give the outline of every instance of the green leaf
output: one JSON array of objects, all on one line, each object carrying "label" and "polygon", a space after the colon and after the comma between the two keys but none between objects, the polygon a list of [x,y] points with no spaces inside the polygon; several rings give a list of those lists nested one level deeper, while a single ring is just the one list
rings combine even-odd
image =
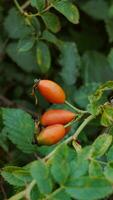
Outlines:
[{"label": "green leaf", "polygon": [[52,199],[57,200],[71,200],[70,196],[66,193],[64,188],[61,187],[57,189],[50,195],[49,200],[54,200]]},{"label": "green leaf", "polygon": [[60,145],[56,151],[53,158],[52,157],[51,166],[51,172],[55,181],[60,184],[64,184],[68,177],[70,171],[69,167],[68,158],[68,149],[67,145]]},{"label": "green leaf", "polygon": [[5,180],[10,184],[16,186],[24,186],[30,182],[32,180],[29,172],[26,170],[22,168],[13,166],[6,166],[8,167],[4,167],[2,173],[1,173]]},{"label": "green leaf", "polygon": [[22,150],[24,152],[28,153],[32,153],[36,151],[36,146],[35,148],[33,144],[32,146],[33,134],[34,136],[34,123],[30,115],[22,110],[18,109],[12,109],[4,108],[3,111],[3,116],[4,124],[7,129],[9,139],[13,142],[12,143],[16,144],[18,148]]},{"label": "green leaf", "polygon": [[0,132],[3,128],[3,118],[2,113],[3,115],[1,107],[0,109]]},{"label": "green leaf", "polygon": [[41,72],[43,73],[47,73],[50,68],[51,64],[51,57],[49,48],[46,43],[45,43],[41,41],[39,41],[37,45],[37,62]]},{"label": "green leaf", "polygon": [[113,145],[112,145],[107,153],[107,157],[108,161],[113,161]]},{"label": "green leaf", "polygon": [[106,127],[111,126],[113,123],[113,106],[109,104],[107,104],[103,106],[102,109],[101,123],[101,125],[105,126]]},{"label": "green leaf", "polygon": [[31,166],[31,174],[32,176],[36,181],[39,189],[42,194],[46,194],[51,193],[52,189],[52,183],[51,179],[49,175],[50,175],[49,172],[49,168],[47,168],[46,163],[45,165],[43,161],[34,161],[32,165]]},{"label": "green leaf", "polygon": [[108,127],[105,129],[105,133],[109,134],[113,136],[113,123],[112,125]]},{"label": "green leaf", "polygon": [[109,17],[113,17],[113,2],[111,0],[111,4],[109,10]]},{"label": "green leaf", "polygon": [[53,7],[61,13],[71,22],[75,24],[78,24],[79,22],[79,12],[76,6],[70,2],[63,0],[61,1],[57,1],[53,3]]},{"label": "green leaf", "polygon": [[75,83],[77,79],[80,63],[80,57],[77,50],[76,44],[71,42],[66,42],[62,44],[60,48],[61,53],[60,57],[59,62],[62,67],[62,69],[60,73],[60,74],[62,78],[66,84],[71,85]]},{"label": "green leaf", "polygon": [[10,43],[7,47],[7,53],[9,57],[11,57],[12,60],[22,69],[27,72],[36,71],[34,72],[38,71],[38,66],[36,62],[36,58],[34,50],[26,52],[18,52],[17,45],[17,44],[15,41],[14,43]]},{"label": "green leaf", "polygon": [[32,189],[30,194],[30,198],[32,198],[29,200],[36,200],[38,196],[38,199],[41,199],[42,198],[42,194],[41,194],[37,185],[35,185]]},{"label": "green leaf", "polygon": [[44,10],[44,9],[46,6],[45,0],[31,0],[31,4],[32,6],[37,8],[39,12],[40,11]]},{"label": "green leaf", "polygon": [[87,174],[89,165],[89,161],[85,159],[83,159],[83,160],[78,158],[78,159],[71,162],[70,165],[70,173],[72,177],[73,175],[73,178],[77,178]]},{"label": "green leaf", "polygon": [[70,168],[71,172],[70,170],[70,175],[74,177],[72,178],[77,178],[87,174],[89,166],[89,157],[91,157],[92,153],[91,146],[88,146],[86,147],[80,150],[82,151],[78,152],[77,157],[77,158],[70,163]]},{"label": "green leaf", "polygon": [[34,30],[34,28],[32,26],[28,25],[25,19],[25,17],[24,17],[18,12],[16,8],[12,8],[9,12],[9,13],[5,20],[4,24],[5,28],[9,35],[9,37],[16,39],[19,38],[24,37],[30,35],[31,35]]},{"label": "green leaf", "polygon": [[85,160],[89,160],[89,159],[92,155],[93,151],[92,150],[92,146],[87,146],[83,148],[82,147],[82,151],[78,152],[78,160],[82,161]]},{"label": "green leaf", "polygon": [[113,49],[112,47],[108,55],[108,61],[112,69],[113,69]]},{"label": "green leaf", "polygon": [[88,100],[88,96],[92,94],[94,91],[95,93],[95,91],[99,85],[99,83],[93,82],[95,83],[91,82],[93,83],[89,83],[85,85],[84,85],[77,90],[75,91],[74,98],[74,102],[78,103],[76,104],[84,108],[88,105],[89,101]]},{"label": "green leaf", "polygon": [[65,186],[66,188],[66,192],[73,198],[79,200],[89,200],[87,199],[93,200],[102,199],[106,197],[112,193],[112,186],[105,178],[97,177],[89,177],[85,176],[87,177],[81,177],[77,179],[73,179],[73,178],[69,180],[68,181],[67,185]]},{"label": "green leaf", "polygon": [[[108,17],[109,6],[108,2],[107,2],[104,0],[99,0],[96,2],[93,0],[89,0],[87,1],[79,1],[78,3],[81,9],[86,13],[92,17],[96,19],[103,20],[107,19]],[[101,9],[101,13],[100,11]]]},{"label": "green leaf", "polygon": [[103,82],[110,80],[112,80],[112,76],[113,70],[112,70],[108,61],[106,57],[102,54],[98,52],[94,51],[89,51],[85,52],[85,53],[82,58],[83,74],[84,75],[83,78],[85,83],[100,82],[98,83]]},{"label": "green leaf", "polygon": [[91,176],[96,177],[100,177],[101,176],[102,178],[103,175],[102,168],[98,161],[92,160],[91,161],[89,165],[89,176],[93,177]]},{"label": "green leaf", "polygon": [[109,91],[113,90],[113,81],[109,81],[99,86],[95,92],[96,93],[94,93],[90,96],[89,97],[90,104],[88,104],[87,109],[90,110],[88,111],[94,115],[98,114],[100,111],[100,105],[105,103],[105,100],[107,101],[108,100],[103,98],[103,96],[105,92],[105,91]]},{"label": "green leaf", "polygon": [[41,16],[47,28],[53,32],[56,33],[60,30],[61,27],[59,18],[53,13],[49,12],[46,12],[41,15]]},{"label": "green leaf", "polygon": [[56,45],[57,46],[58,44],[58,47],[60,42],[59,38],[58,40],[56,36],[47,30],[45,30],[42,35],[43,40],[45,40]]},{"label": "green leaf", "polygon": [[105,21],[106,30],[108,34],[109,38],[109,42],[113,42],[113,18],[110,18]]},{"label": "green leaf", "polygon": [[107,179],[111,182],[113,183],[113,160],[112,162],[108,163],[104,170],[104,174],[106,178]]},{"label": "green leaf", "polygon": [[92,145],[93,154],[91,155],[94,157],[100,157],[105,154],[105,153],[108,149],[112,142],[112,136],[107,134],[103,134],[101,135],[96,139]]},{"label": "green leaf", "polygon": [[2,147],[4,151],[8,152],[9,147],[8,142],[7,132],[6,128],[3,128],[0,132],[0,147]]},{"label": "green leaf", "polygon": [[33,47],[35,40],[35,38],[29,37],[21,39],[20,39],[17,47],[19,52],[24,52],[29,50]]}]

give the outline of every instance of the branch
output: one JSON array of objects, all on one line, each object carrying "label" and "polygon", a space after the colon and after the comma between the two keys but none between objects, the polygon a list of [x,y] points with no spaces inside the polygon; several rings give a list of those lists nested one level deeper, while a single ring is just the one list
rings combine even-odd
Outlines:
[{"label": "branch", "polygon": [[67,101],[65,101],[65,104],[72,108],[74,110],[78,113],[84,113],[82,114],[88,113],[88,111],[82,110],[77,108],[71,104]]},{"label": "branch", "polygon": [[4,200],[7,200],[7,195],[4,188],[3,183],[2,177],[1,176],[0,183],[0,188],[2,193],[4,197]]},{"label": "branch", "polygon": [[20,192],[17,194],[8,199],[9,200],[17,200],[22,199],[25,195],[25,190],[21,192]]},{"label": "branch", "polygon": [[24,12],[24,8],[25,8],[29,5],[29,1],[27,2],[25,2],[27,3],[21,6],[19,4],[17,0],[14,0],[15,5],[21,14],[27,16],[25,17],[30,17],[39,16],[50,9],[52,6],[52,4],[48,5],[44,10],[43,9],[41,13],[39,12],[38,12],[34,14],[29,14],[26,12]]},{"label": "branch", "polygon": [[37,181],[33,180],[26,189],[25,192],[25,196],[27,200],[31,200],[30,195],[32,189],[36,183],[36,182]]},{"label": "branch", "polygon": [[67,144],[73,140],[76,140],[78,136],[84,128],[89,122],[95,118],[95,116],[91,115],[87,117],[84,121],[79,127],[75,133],[73,134],[75,135],[73,135],[68,138],[67,139],[65,142]]},{"label": "branch", "polygon": [[24,12],[20,5],[19,4],[17,0],[14,0],[14,2],[17,8],[20,12],[22,14],[24,14]]},{"label": "branch", "polygon": [[29,6],[30,4],[30,0],[29,0],[25,2],[21,7],[23,10]]},{"label": "branch", "polygon": [[[76,140],[78,136],[84,128],[89,122],[95,118],[93,115],[91,115],[85,119],[83,123],[82,123],[74,134],[75,135],[73,135],[66,139],[63,143],[66,144],[70,143],[72,140]],[[52,155],[56,152],[57,148],[57,147],[45,157],[44,158],[43,160],[46,161],[52,156],[54,156]]]},{"label": "branch", "polygon": [[[78,136],[84,128],[89,122],[95,118],[95,116],[91,115],[87,117],[79,127],[75,133],[74,134],[62,143],[67,144],[70,142],[74,139],[74,140],[77,139]],[[18,200],[25,196],[26,196],[28,200],[30,200],[30,193],[32,189],[36,183],[36,182],[34,179],[24,191],[19,193],[16,195],[15,195],[9,199],[7,200]],[[58,145],[54,150],[45,157],[44,156],[43,161],[45,161],[45,162],[53,156],[53,155],[56,151],[58,147]],[[20,197],[19,195],[20,193]],[[26,195],[27,193],[27,197]]]},{"label": "branch", "polygon": [[33,110],[27,109],[29,108],[23,107],[25,106],[21,104],[17,104],[17,103],[12,101],[5,97],[1,95],[0,96],[0,106],[2,106],[14,108],[18,108],[22,109],[30,114],[35,118],[37,118],[37,113],[32,111]]}]

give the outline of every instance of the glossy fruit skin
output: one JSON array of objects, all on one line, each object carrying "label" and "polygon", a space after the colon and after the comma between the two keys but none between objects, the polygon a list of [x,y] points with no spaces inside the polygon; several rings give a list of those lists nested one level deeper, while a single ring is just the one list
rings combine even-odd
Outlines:
[{"label": "glossy fruit skin", "polygon": [[64,103],[66,98],[64,90],[56,83],[50,80],[41,80],[37,83],[36,88],[47,101],[51,103],[61,104]]},{"label": "glossy fruit skin", "polygon": [[49,110],[47,111],[42,115],[41,120],[41,124],[45,126],[47,126],[57,124],[64,124],[64,125],[71,121],[75,118],[75,113],[72,112],[67,110]]},{"label": "glossy fruit skin", "polygon": [[45,145],[49,146],[55,144],[61,140],[65,135],[65,130],[64,126],[60,124],[55,124],[57,125],[52,125],[45,128],[41,131],[37,138],[37,141],[39,145]]}]

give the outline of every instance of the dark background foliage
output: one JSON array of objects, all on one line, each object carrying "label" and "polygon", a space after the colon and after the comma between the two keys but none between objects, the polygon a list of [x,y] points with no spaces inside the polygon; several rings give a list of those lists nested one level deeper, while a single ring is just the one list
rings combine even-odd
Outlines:
[{"label": "dark background foliage", "polygon": [[[24,0],[19,2],[22,6],[22,8],[30,14],[25,16],[20,13],[12,0],[1,0],[0,3],[0,107],[19,108],[27,112],[34,118],[37,114],[39,115],[49,107],[58,108],[65,108],[65,105],[60,106],[52,105],[47,102],[37,93],[38,98],[39,100],[38,105],[35,105],[34,99],[31,95],[32,87],[35,79],[50,79],[55,81],[63,87],[70,102],[79,107],[85,109],[88,103],[88,96],[93,93],[98,86],[108,80],[113,80],[113,0],[100,0],[96,1],[92,0],[68,0],[70,1],[60,0],[41,1],[32,0],[27,5]],[[11,111],[7,109],[3,111],[3,114],[5,128],[3,128],[2,116],[2,110],[0,113],[0,127],[1,131],[0,138],[0,155],[1,159],[0,163],[2,167],[6,165],[15,165],[22,166],[35,159],[38,155],[43,156],[50,152],[53,147],[39,147],[37,152],[37,147],[35,147],[29,142],[32,140],[33,134],[29,131],[32,130],[34,125],[31,121],[31,118],[22,111],[16,110]],[[99,122],[99,118],[97,118],[83,131],[88,134],[83,134],[79,138],[83,146],[90,144],[104,129]],[[13,192],[12,187],[3,182],[3,178],[1,178],[1,189],[0,198],[3,199],[4,187],[9,197]],[[19,133],[25,135],[21,142],[22,137],[18,138],[19,142],[15,142],[17,139],[14,133],[17,128]],[[44,13],[43,11],[47,2],[52,2],[54,6],[49,9],[48,4]],[[42,14],[34,17],[29,15],[38,12]],[[77,123],[70,133],[71,135],[78,124]],[[26,145],[26,137],[31,138]],[[7,138],[7,130],[11,130],[9,135]],[[65,5],[66,1],[70,4]],[[25,126],[25,123],[30,127]],[[74,8],[70,6],[73,4]],[[24,122],[22,125],[21,120]],[[20,114],[22,118],[20,120]]]}]

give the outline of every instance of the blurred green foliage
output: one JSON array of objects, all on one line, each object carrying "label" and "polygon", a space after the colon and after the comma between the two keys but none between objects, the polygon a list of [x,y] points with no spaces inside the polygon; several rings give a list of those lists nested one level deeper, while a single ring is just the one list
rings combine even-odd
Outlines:
[{"label": "blurred green foliage", "polygon": [[[55,156],[50,164],[45,164],[40,161],[33,161],[39,156],[41,157],[46,155],[57,146],[47,147],[37,147],[32,144],[34,132],[34,123],[33,119],[38,113],[38,117],[44,111],[49,108],[67,108],[67,105],[51,105],[39,94],[37,94],[39,102],[36,106],[31,93],[35,78],[47,79],[54,80],[64,88],[68,101],[83,109],[87,109],[91,114],[96,115],[100,110],[100,105],[108,100],[107,98],[112,95],[113,86],[112,82],[104,83],[113,79],[113,0],[33,0],[27,1],[23,0],[18,2],[10,0],[5,1],[1,0],[0,3],[0,96],[0,155],[1,159],[0,163],[1,167],[5,167],[2,175],[6,181],[15,186],[14,189],[1,178],[0,185],[1,190],[0,199],[2,200],[4,195],[3,188],[5,188],[8,197],[15,194],[15,190],[20,191],[35,178],[37,185],[34,186],[31,192],[31,200],[41,199],[60,200],[64,199],[67,200],[73,199],[88,200],[102,199],[112,194],[113,176],[113,149],[112,145],[113,125],[113,108],[109,104],[102,106],[102,116],[98,117],[85,128],[79,138],[82,146],[92,145],[88,147],[83,148],[82,152],[77,153],[72,148],[65,145],[58,148]],[[69,136],[73,134],[80,123],[78,121],[70,131]],[[95,142],[91,145],[97,136],[104,132],[104,134],[98,137]],[[85,187],[89,184],[89,190]],[[100,83],[104,85],[99,87]],[[104,162],[107,162],[106,166]]]}]

